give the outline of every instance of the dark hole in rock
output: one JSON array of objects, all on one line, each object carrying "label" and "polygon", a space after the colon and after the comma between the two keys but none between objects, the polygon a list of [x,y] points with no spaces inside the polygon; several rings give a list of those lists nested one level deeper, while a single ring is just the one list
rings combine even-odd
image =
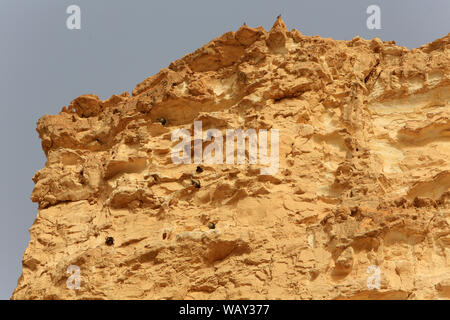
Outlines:
[{"label": "dark hole in rock", "polygon": [[112,237],[106,237],[105,242],[106,245],[110,246],[114,245],[114,238]]},{"label": "dark hole in rock", "polygon": [[216,226],[214,222],[209,222],[208,224],[208,228],[211,229],[215,229]]}]

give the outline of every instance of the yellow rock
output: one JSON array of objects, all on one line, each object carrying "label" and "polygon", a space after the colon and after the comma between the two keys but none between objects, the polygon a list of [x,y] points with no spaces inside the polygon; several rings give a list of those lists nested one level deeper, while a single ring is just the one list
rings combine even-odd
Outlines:
[{"label": "yellow rock", "polygon": [[[102,102],[94,95],[80,96],[56,115],[46,115],[39,120],[37,128],[48,162],[33,178],[36,185],[31,199],[39,204],[39,212],[30,233],[31,239],[23,258],[23,272],[12,299],[411,299],[450,299],[450,34],[413,51],[379,39],[343,41],[304,36],[296,30],[289,31],[280,17],[270,31],[243,26],[236,32],[228,32],[138,84],[131,97],[127,94],[115,95]],[[274,176],[260,176],[259,164],[202,164],[202,172],[196,172],[197,163],[175,165],[171,159],[171,131],[184,128],[192,134],[194,120],[203,120],[205,128],[279,129],[280,135],[279,170]],[[74,288],[76,274],[67,271],[70,266],[79,267],[80,287]],[[114,245],[105,245],[105,237],[114,237]],[[215,229],[207,228],[210,221],[215,223]],[[156,121],[165,118],[165,127]],[[194,178],[201,188],[191,185]],[[380,285],[368,288],[368,282]]]}]

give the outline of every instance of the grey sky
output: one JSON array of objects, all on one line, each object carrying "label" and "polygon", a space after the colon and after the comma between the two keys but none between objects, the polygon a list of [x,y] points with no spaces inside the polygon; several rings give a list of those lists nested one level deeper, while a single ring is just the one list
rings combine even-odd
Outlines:
[{"label": "grey sky", "polygon": [[[0,134],[2,153],[0,160],[1,181],[0,186],[0,299],[9,299],[21,272],[21,260],[29,239],[28,229],[33,224],[38,207],[29,200],[34,185],[31,179],[35,172],[44,166],[45,160],[35,128],[37,120],[45,114],[55,114],[80,94],[93,93],[104,99],[114,94],[132,90],[137,83],[214,38],[230,30],[237,30],[244,22],[251,27],[261,26],[270,29],[277,15],[281,14],[289,29],[295,28],[304,34],[348,40],[358,35],[364,38],[378,37],[384,40],[394,40],[400,45],[415,48],[446,35],[450,30],[450,0],[348,0],[308,1],[228,0],[224,1],[204,0],[159,1],[129,0],[0,0],[0,75],[1,117]],[[81,30],[68,30],[65,23],[67,18],[66,9],[71,4],[80,5],[82,14]],[[372,3],[381,7],[381,30],[368,30],[366,26],[366,9]]]}]

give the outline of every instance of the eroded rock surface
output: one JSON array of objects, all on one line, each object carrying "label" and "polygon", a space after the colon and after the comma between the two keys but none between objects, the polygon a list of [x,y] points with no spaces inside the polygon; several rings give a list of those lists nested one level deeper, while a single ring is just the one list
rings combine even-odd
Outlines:
[{"label": "eroded rock surface", "polygon": [[[449,299],[450,293],[450,34],[413,51],[379,39],[342,41],[305,36],[296,30],[289,31],[279,18],[270,31],[242,26],[237,32],[228,32],[138,84],[131,94],[123,93],[102,101],[95,95],[85,95],[76,99],[57,115],[46,115],[39,120],[37,128],[48,162],[33,178],[36,185],[31,198],[39,204],[38,216],[31,230],[31,240],[23,258],[23,272],[12,299],[355,299]],[[171,159],[171,132],[179,127],[193,131],[193,120],[201,120],[204,128],[280,129],[280,160],[278,173],[272,176],[259,175],[258,165],[201,164],[202,172],[193,164],[175,165]],[[81,288],[77,290],[67,288],[67,267],[77,265],[81,273]],[[369,266],[379,267],[380,272],[379,288],[368,288]],[[105,244],[105,237],[113,237],[114,243]],[[192,178],[200,183],[200,189],[193,185]]]}]

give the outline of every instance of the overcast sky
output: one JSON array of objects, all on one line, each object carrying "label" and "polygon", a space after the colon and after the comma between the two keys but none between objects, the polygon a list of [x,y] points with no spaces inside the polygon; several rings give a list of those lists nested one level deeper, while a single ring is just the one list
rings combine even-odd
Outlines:
[{"label": "overcast sky", "polygon": [[[37,206],[29,200],[34,184],[30,178],[45,165],[45,158],[35,129],[37,120],[45,114],[55,114],[79,95],[93,93],[104,99],[114,94],[132,90],[137,83],[216,37],[230,30],[237,30],[245,21],[248,26],[270,29],[277,15],[281,14],[289,29],[297,29],[304,34],[348,40],[357,35],[369,39],[376,37],[386,40],[394,40],[400,45],[415,48],[446,35],[450,30],[450,0],[380,0],[376,1],[358,0],[314,0],[310,1],[228,0],[224,1],[204,0],[159,1],[117,0],[0,0],[0,90],[1,102],[0,133],[1,145],[0,172],[1,176],[0,191],[0,299],[9,299],[21,273],[21,260],[29,239],[29,232],[37,213]],[[74,3],[81,8],[81,30],[68,30],[66,26],[66,8]],[[377,4],[381,10],[381,29],[369,30],[366,25],[367,15],[366,10],[370,4]]]}]

